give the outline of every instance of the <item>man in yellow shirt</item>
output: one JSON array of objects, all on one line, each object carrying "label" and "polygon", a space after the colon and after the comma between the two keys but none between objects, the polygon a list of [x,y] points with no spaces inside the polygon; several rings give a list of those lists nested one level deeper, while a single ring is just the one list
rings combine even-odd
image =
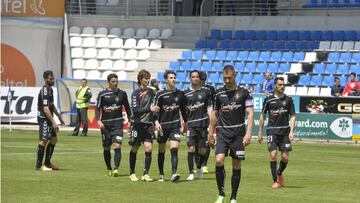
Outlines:
[{"label": "man in yellow shirt", "polygon": [[81,81],[81,85],[77,91],[76,92],[76,100],[77,116],[76,125],[72,135],[77,136],[79,132],[81,123],[83,124],[83,129],[82,134],[83,136],[87,136],[88,127],[87,118],[87,112],[88,108],[90,105],[90,100],[92,96],[92,92],[91,94],[90,89],[87,85],[87,81],[84,77]]}]

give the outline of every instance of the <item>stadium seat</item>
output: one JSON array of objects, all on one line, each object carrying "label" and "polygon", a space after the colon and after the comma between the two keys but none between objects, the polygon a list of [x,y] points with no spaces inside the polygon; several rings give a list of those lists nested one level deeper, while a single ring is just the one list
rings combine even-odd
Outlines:
[{"label": "stadium seat", "polygon": [[241,61],[245,61],[248,60],[249,52],[247,51],[239,51],[238,56],[238,58],[237,59]]},{"label": "stadium seat", "polygon": [[96,58],[97,54],[97,50],[94,48],[86,48],[84,53],[83,58]]},{"label": "stadium seat", "polygon": [[[360,51],[360,41],[357,41],[356,43],[355,41],[354,50],[359,51]],[[359,32],[360,34],[360,31]]]},{"label": "stadium seat", "polygon": [[253,63],[246,63],[244,72],[248,72],[251,73],[256,72],[256,63],[252,62]]},{"label": "stadium seat", "polygon": [[319,44],[319,50],[329,50],[331,46],[331,41],[321,41]]},{"label": "stadium seat", "polygon": [[108,71],[104,71],[101,75],[101,79],[103,80],[107,80],[107,76],[112,73],[114,73],[114,71],[106,70]]},{"label": "stadium seat", "polygon": [[238,41],[231,41],[230,44],[230,48],[236,50],[240,50],[241,48],[241,41],[237,40]]},{"label": "stadium seat", "polygon": [[253,75],[251,74],[243,74],[241,80],[241,82],[239,83],[246,84],[253,84]]},{"label": "stadium seat", "polygon": [[111,40],[109,48],[115,49],[122,48],[123,46],[123,40],[120,38],[115,38]]},{"label": "stadium seat", "polygon": [[113,51],[112,56],[109,58],[114,60],[123,59],[125,55],[125,51],[122,49],[115,49],[117,50]]},{"label": "stadium seat", "polygon": [[85,64],[85,61],[82,59],[73,59],[72,62],[72,68],[75,69],[83,69]]},{"label": "stadium seat", "polygon": [[274,45],[273,41],[265,41],[263,44],[263,49],[266,50],[273,50],[274,49]]},{"label": "stadium seat", "polygon": [[344,40],[349,41],[353,41],[357,40],[356,34],[357,35],[356,31],[345,31],[345,36]]},{"label": "stadium seat", "polygon": [[285,45],[285,49],[283,50],[289,51],[296,50],[296,42],[294,41],[286,41]]},{"label": "stadium seat", "polygon": [[80,47],[82,43],[82,39],[79,37],[74,36],[76,37],[71,37],[70,40],[70,47]]},{"label": "stadium seat", "polygon": [[295,62],[304,61],[305,55],[305,53],[303,52],[295,52],[293,56],[293,61]]},{"label": "stadium seat", "polygon": [[161,37],[160,35],[159,39],[163,39],[167,40],[168,39],[173,35],[173,30],[169,28],[162,30],[161,33]]},{"label": "stadium seat", "polygon": [[179,71],[180,69],[180,62],[178,61],[171,61],[169,67],[169,69],[175,71]]},{"label": "stadium seat", "polygon": [[90,48],[95,47],[96,43],[96,39],[93,37],[87,37],[83,39],[82,44],[81,46],[85,48]]},{"label": "stadium seat", "polygon": [[182,88],[184,89],[184,90],[189,88],[190,87],[190,83],[184,83]]},{"label": "stadium seat", "polygon": [[237,75],[235,79],[235,80],[237,84],[241,83],[241,74],[237,74]]},{"label": "stadium seat", "polygon": [[155,39],[159,38],[161,33],[160,30],[161,29],[155,28],[154,28],[150,30],[148,34],[147,38],[151,39]]},{"label": "stadium seat", "polygon": [[226,40],[231,40],[232,38],[232,34],[233,36],[232,30],[223,30],[221,35],[221,39]]},{"label": "stadium seat", "polygon": [[311,51],[319,48],[319,41],[310,41],[308,44],[308,50],[312,50]]},{"label": "stadium seat", "polygon": [[305,56],[303,61],[305,62],[312,63],[318,61],[317,57],[317,53],[315,52],[307,52],[306,51]]},{"label": "stadium seat", "polygon": [[327,64],[325,70],[325,72],[323,73],[328,74],[336,74],[337,69],[337,65],[335,64]]},{"label": "stadium seat", "polygon": [[299,73],[303,72],[302,64],[300,63],[292,63],[290,69],[290,71],[288,72],[295,73]]},{"label": "stadium seat", "polygon": [[126,60],[131,60],[136,58],[138,54],[137,50],[133,49],[129,49],[131,50],[127,50],[124,57],[122,58]]},{"label": "stadium seat", "polygon": [[313,69],[312,73],[319,74],[323,74],[325,71],[325,65],[323,64],[315,64]]},{"label": "stadium seat", "polygon": [[360,63],[360,53],[355,53],[352,55],[351,62],[354,63]]},{"label": "stadium seat", "polygon": [[103,48],[99,50],[97,56],[98,59],[109,59],[111,55],[111,54],[110,50],[106,48]]},{"label": "stadium seat", "polygon": [[258,40],[265,40],[266,38],[266,31],[262,30],[258,30],[260,31],[255,31],[255,39]]},{"label": "stadium seat", "polygon": [[205,59],[210,60],[215,60],[216,56],[216,51],[212,50],[208,51],[206,51],[205,58]]},{"label": "stadium seat", "polygon": [[226,60],[228,60],[232,61],[237,60],[238,52],[236,51],[228,51],[227,53]]},{"label": "stadium seat", "polygon": [[335,52],[331,53],[329,53],[328,57],[327,62],[331,62],[335,63],[339,61],[339,58],[340,54]]},{"label": "stadium seat", "polygon": [[311,35],[310,39],[313,40],[315,40],[320,41],[322,36],[322,32],[320,31],[311,31]]},{"label": "stadium seat", "polygon": [[126,38],[131,38],[135,36],[135,32],[134,28],[126,28],[124,31],[122,36]]},{"label": "stadium seat", "polygon": [[321,86],[322,84],[322,78],[323,80],[322,76],[318,75],[315,75],[311,76],[311,78],[310,85],[317,86]]},{"label": "stadium seat", "polygon": [[283,73],[291,71],[290,70],[290,64],[288,63],[281,63],[279,66],[278,72]]},{"label": "stadium seat", "polygon": [[88,37],[89,36],[93,36],[95,32],[95,31],[93,27],[84,27],[82,31],[81,36]]},{"label": "stadium seat", "polygon": [[114,27],[110,29],[108,36],[109,38],[113,38],[120,37],[121,35],[121,29],[117,27]]},{"label": "stadium seat", "polygon": [[157,50],[161,48],[162,46],[162,44],[160,40],[158,39],[153,39],[155,40],[151,40],[149,47],[150,50]]},{"label": "stadium seat", "polygon": [[331,86],[331,88],[334,84],[334,76],[324,76],[322,85],[325,86]]},{"label": "stadium seat", "polygon": [[141,38],[139,39],[146,38],[147,37],[148,31],[146,28],[140,28],[136,30],[136,33],[134,37],[137,38]]},{"label": "stadium seat", "polygon": [[71,51],[71,57],[74,58],[81,58],[83,55],[83,49],[81,48],[72,48]]},{"label": "stadium seat", "polygon": [[112,60],[107,59],[105,60],[104,60],[101,62],[99,68],[98,66],[98,70],[108,70],[112,69],[113,65],[113,64]]},{"label": "stadium seat", "polygon": [[138,56],[135,58],[138,60],[148,60],[146,59],[150,58],[150,51],[146,49],[142,49],[144,50],[140,50],[138,53]]},{"label": "stadium seat", "polygon": [[223,69],[223,63],[221,62],[214,62],[212,65],[212,70],[217,72],[221,72]]},{"label": "stadium seat", "polygon": [[96,44],[96,48],[108,48],[110,44],[110,39],[106,37],[107,38],[103,37],[105,38],[100,38],[98,39]]},{"label": "stadium seat", "polygon": [[236,72],[240,73],[243,72],[244,72],[245,68],[245,63],[243,62],[236,62],[235,64],[235,68]]},{"label": "stadium seat", "polygon": [[212,62],[208,61],[206,61],[202,63],[202,68],[200,69],[206,72],[211,71],[212,71]]},{"label": "stadium seat", "polygon": [[116,71],[123,70],[125,68],[126,64],[127,63],[123,60],[118,60],[116,61],[115,61],[113,65],[112,70],[118,70]]},{"label": "stadium seat", "polygon": [[218,48],[225,50],[227,50],[231,48],[231,41],[229,40],[221,40],[220,43],[220,47]]},{"label": "stadium seat", "polygon": [[277,73],[278,71],[278,64],[276,63],[272,63],[268,64],[267,72],[273,73]]},{"label": "stadium seat", "polygon": [[324,96],[331,96],[331,88],[326,87],[322,87],[320,90],[320,91],[319,95]]},{"label": "stadium seat", "polygon": [[201,62],[197,61],[193,61],[191,64],[191,70],[200,70],[202,65]]},{"label": "stadium seat", "polygon": [[221,30],[217,29],[213,29],[210,31],[210,35],[209,38],[212,39],[216,39],[217,40],[221,38]]},{"label": "stadium seat", "polygon": [[281,61],[286,62],[292,62],[293,60],[293,52],[283,52],[282,55]]},{"label": "stadium seat", "polygon": [[181,60],[191,60],[192,58],[192,51],[190,50],[184,50],[183,52],[182,50],[182,55]]},{"label": "stadium seat", "polygon": [[275,62],[280,62],[281,60],[282,54],[283,53],[279,51],[277,52],[272,52],[271,56],[270,61]]},{"label": "stadium seat", "polygon": [[211,73],[207,76],[210,76],[207,78],[207,82],[210,83],[217,83],[219,79],[219,74],[217,73]]},{"label": "stadium seat", "polygon": [[345,86],[348,80],[347,81],[347,76],[341,76],[339,77],[340,81],[340,84],[343,88]]},{"label": "stadium seat", "polygon": [[226,59],[227,51],[223,51],[221,50],[216,52],[216,56],[215,59],[218,60],[225,60]]},{"label": "stadium seat", "polygon": [[248,60],[251,61],[258,61],[259,57],[259,52],[257,51],[253,51],[249,52]]},{"label": "stadium seat", "polygon": [[340,54],[339,62],[344,63],[349,63],[351,60],[351,53],[347,52],[343,53]]},{"label": "stadium seat", "polygon": [[262,74],[255,74],[253,77],[253,83],[256,84],[263,84],[264,80],[264,78]]},{"label": "stadium seat", "polygon": [[251,48],[251,41],[241,41],[241,46],[240,50],[250,50]]},{"label": "stadium seat", "polygon": [[296,90],[296,95],[303,96],[307,96],[308,92],[308,87],[297,87]]},{"label": "stadium seat", "polygon": [[310,76],[308,75],[301,75],[299,79],[299,83],[298,81],[299,85],[305,86],[308,86],[310,83]]},{"label": "stadium seat", "polygon": [[186,80],[186,73],[184,72],[178,72],[176,77],[176,81],[179,82],[185,82]]},{"label": "stadium seat", "polygon": [[122,70],[123,71],[120,71],[116,72],[117,76],[118,76],[118,80],[120,81],[128,79],[127,78],[127,73],[126,72]]},{"label": "stadium seat", "polygon": [[334,39],[332,40],[343,41],[345,38],[345,32],[343,31],[334,31]]},{"label": "stadium seat", "polygon": [[360,65],[351,65],[349,71],[349,73],[354,72],[358,75],[360,75]]},{"label": "stadium seat", "polygon": [[195,45],[195,48],[198,49],[203,49],[207,48],[207,40],[198,40]]},{"label": "stadium seat", "polygon": [[216,49],[217,47],[217,41],[215,40],[207,40],[207,44],[206,48],[210,49],[213,50],[211,49]]},{"label": "stadium seat", "polygon": [[287,95],[295,95],[296,93],[296,87],[294,86],[286,86],[285,89],[284,93]]},{"label": "stadium seat", "polygon": [[254,50],[264,50],[263,45],[263,41],[252,41],[251,44],[251,48],[249,49]]},{"label": "stadium seat", "polygon": [[160,82],[164,81],[164,76],[163,78],[164,72],[158,72],[157,75],[156,79]]},{"label": "stadium seat", "polygon": [[308,94],[306,95],[311,96],[319,96],[320,90],[320,88],[318,87],[309,87],[308,90]]},{"label": "stadium seat", "polygon": [[299,40],[299,31],[289,31],[288,34],[288,40]]},{"label": "stadium seat", "polygon": [[139,49],[145,49],[149,48],[149,40],[147,39],[140,39],[137,43],[136,47],[134,48]]},{"label": "stadium seat", "polygon": [[101,78],[100,72],[96,70],[92,70],[88,72],[86,78],[89,79],[93,79],[97,80]]},{"label": "stadium seat", "polygon": [[261,52],[259,57],[259,61],[264,61],[265,62],[270,61],[270,52],[268,52],[264,51],[266,52]]},{"label": "stadium seat", "polygon": [[306,41],[300,41],[296,42],[296,50],[304,51],[309,50],[308,47],[308,42]]},{"label": "stadium seat", "polygon": [[334,37],[333,31],[323,31],[322,34],[322,41],[332,41]]},{"label": "stadium seat", "polygon": [[332,41],[331,43],[330,50],[335,50],[335,51],[343,49],[342,48],[342,42],[340,41]]},{"label": "stadium seat", "polygon": [[192,52],[192,59],[195,60],[202,60],[203,56],[203,51],[199,50],[196,50]]},{"label": "stadium seat", "polygon": [[84,70],[74,70],[73,73],[73,78],[76,79],[81,79],[86,78],[86,74]]},{"label": "stadium seat", "polygon": [[137,70],[139,66],[138,61],[134,60],[131,60],[127,62],[125,67],[124,70],[127,71],[133,71]]},{"label": "stadium seat", "polygon": [[97,37],[106,37],[108,34],[108,29],[105,27],[98,27],[95,32],[94,36]]},{"label": "stadium seat", "polygon": [[355,49],[354,48],[354,46],[355,42],[353,41],[345,41],[347,42],[343,42],[342,49],[343,50],[347,51]]},{"label": "stadium seat", "polygon": [[81,33],[81,28],[77,26],[73,26],[69,28],[69,36],[79,36]]},{"label": "stadium seat", "polygon": [[175,88],[181,90],[183,89],[183,84],[179,83],[177,83],[176,85],[175,83]]},{"label": "stadium seat", "polygon": [[241,40],[245,39],[245,32],[242,30],[236,30],[234,34],[234,39],[237,40]]},{"label": "stadium seat", "polygon": [[254,85],[254,93],[261,93],[261,89],[260,85],[256,85],[255,87]]},{"label": "stadium seat", "polygon": [[288,40],[288,31],[278,31],[277,35],[277,39],[280,40]]},{"label": "stadium seat", "polygon": [[253,30],[248,30],[246,31],[245,32],[245,40],[254,40],[255,38],[255,31]]},{"label": "stadium seat", "polygon": [[266,39],[269,40],[277,40],[277,32],[275,31],[266,31]]},{"label": "stadium seat", "polygon": [[275,41],[274,46],[274,50],[284,50],[285,48],[285,41]]},{"label": "stadium seat", "polygon": [[123,47],[125,49],[132,49],[136,47],[136,40],[133,38],[128,38],[130,39],[126,39],[126,40]]},{"label": "stadium seat", "polygon": [[183,71],[187,71],[191,70],[191,62],[189,62],[185,61],[187,62],[182,62],[181,65],[181,70]]},{"label": "stadium seat", "polygon": [[265,73],[267,70],[267,64],[265,63],[258,63],[256,67],[256,72]]}]

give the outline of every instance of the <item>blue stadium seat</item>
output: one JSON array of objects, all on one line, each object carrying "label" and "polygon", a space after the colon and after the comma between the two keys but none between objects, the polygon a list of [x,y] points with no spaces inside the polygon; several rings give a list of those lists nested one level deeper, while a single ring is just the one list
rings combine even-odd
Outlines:
[{"label": "blue stadium seat", "polygon": [[183,89],[183,85],[181,83],[177,83],[176,85],[175,83],[175,88],[181,90]]},{"label": "blue stadium seat", "polygon": [[251,48],[251,41],[241,41],[241,48],[239,49],[244,50],[250,50]]},{"label": "blue stadium seat", "polygon": [[341,76],[339,77],[340,81],[340,84],[343,88],[345,86],[348,80],[346,76]]},{"label": "blue stadium seat", "polygon": [[214,62],[212,66],[212,70],[218,72],[222,71],[223,69],[223,63],[221,62]]},{"label": "blue stadium seat", "polygon": [[347,52],[343,53],[340,54],[339,62],[346,63],[352,62],[351,61],[351,53]]},{"label": "blue stadium seat", "polygon": [[327,64],[325,70],[325,72],[323,73],[328,74],[336,74],[337,69],[337,65],[335,64]]},{"label": "blue stadium seat", "polygon": [[259,61],[264,61],[265,62],[270,61],[270,52],[264,51],[265,52],[261,52],[259,57]]},{"label": "blue stadium seat", "polygon": [[227,53],[226,60],[231,60],[232,61],[237,60],[238,52],[236,51],[228,51]]},{"label": "blue stadium seat", "polygon": [[215,59],[218,60],[225,60],[226,59],[227,51],[217,51]]},{"label": "blue stadium seat", "polygon": [[251,61],[258,61],[259,57],[259,52],[257,51],[252,51],[249,53],[248,60]]},{"label": "blue stadium seat", "polygon": [[357,39],[356,35],[356,31],[345,31],[345,40],[348,41],[356,41]]},{"label": "blue stadium seat", "polygon": [[252,41],[251,44],[251,50],[263,50],[264,49],[263,46],[263,41]]},{"label": "blue stadium seat", "polygon": [[312,72],[313,73],[317,74],[321,74],[325,72],[325,64],[315,64]]},{"label": "blue stadium seat", "polygon": [[339,41],[343,41],[345,38],[345,32],[343,31],[334,31],[334,39],[333,40]]},{"label": "blue stadium seat", "polygon": [[224,82],[224,78],[222,73],[220,74],[219,75],[219,79],[217,83],[223,84]]},{"label": "blue stadium seat", "polygon": [[322,78],[324,77],[317,75],[315,75],[311,77],[310,85],[317,86],[321,86],[322,84]]},{"label": "blue stadium seat", "polygon": [[303,61],[305,57],[305,53],[303,52],[295,52],[293,56],[293,61],[296,62]]},{"label": "blue stadium seat", "polygon": [[339,61],[339,58],[340,54],[335,52],[331,53],[329,53],[327,61],[330,62],[335,62],[335,63]]},{"label": "blue stadium seat", "polygon": [[160,82],[164,81],[164,76],[163,78],[164,72],[158,72],[157,75],[157,80]]},{"label": "blue stadium seat", "polygon": [[231,42],[228,40],[221,40],[220,43],[220,49],[226,49],[224,50],[230,49],[231,45],[230,46]]},{"label": "blue stadium seat", "polygon": [[208,75],[207,82],[210,83],[217,83],[219,78],[219,74],[217,73],[209,73]]},{"label": "blue stadium seat", "polygon": [[322,34],[322,41],[332,41],[334,37],[333,31],[323,31]]},{"label": "blue stadium seat", "polygon": [[277,73],[278,71],[278,64],[276,63],[272,63],[268,64],[267,72],[273,73]]},{"label": "blue stadium seat", "polygon": [[207,48],[209,49],[213,49],[217,48],[217,41],[215,40],[207,40]]},{"label": "blue stadium seat", "polygon": [[242,30],[236,30],[234,34],[234,39],[237,40],[241,40],[245,39],[245,32]]},{"label": "blue stadium seat", "polygon": [[266,31],[262,30],[258,30],[260,31],[256,31],[255,34],[255,39],[258,40],[265,40],[266,38]]},{"label": "blue stadium seat", "polygon": [[266,31],[266,39],[269,40],[277,40],[277,32],[275,31]]},{"label": "blue stadium seat", "polygon": [[296,50],[296,42],[294,41],[287,41],[285,45],[285,49],[283,50],[291,51],[292,50]]},{"label": "blue stadium seat", "polygon": [[245,63],[243,62],[236,62],[235,64],[235,68],[236,72],[240,73],[243,72],[244,72],[245,67]]},{"label": "blue stadium seat", "polygon": [[195,50],[197,51],[193,51],[192,55],[194,56],[192,58],[195,60],[202,60],[203,56],[203,51],[199,50]]},{"label": "blue stadium seat", "polygon": [[237,84],[241,83],[241,74],[237,74],[237,75],[235,79],[235,80]]},{"label": "blue stadium seat", "polygon": [[236,50],[240,50],[241,48],[241,41],[237,40],[238,41],[231,41],[230,46],[230,48]]},{"label": "blue stadium seat", "polygon": [[311,38],[311,32],[309,31],[300,31],[299,35],[299,39],[302,40],[310,40]]},{"label": "blue stadium seat", "polygon": [[248,40],[254,40],[255,38],[255,31],[253,30],[249,30],[245,31],[245,39]]},{"label": "blue stadium seat", "polygon": [[195,48],[200,49],[206,49],[207,47],[207,40],[198,40],[195,45]]},{"label": "blue stadium seat", "polygon": [[277,39],[280,40],[288,40],[288,31],[278,31],[277,35]]},{"label": "blue stadium seat", "polygon": [[221,37],[221,30],[219,29],[213,29],[210,31],[210,35],[209,38],[212,39],[220,39]]},{"label": "blue stadium seat", "polygon": [[232,30],[223,30],[221,35],[221,39],[230,40],[232,39],[232,34],[233,36]]},{"label": "blue stadium seat", "polygon": [[191,64],[191,70],[200,70],[202,65],[201,62],[195,61],[194,60]]},{"label": "blue stadium seat", "polygon": [[283,73],[291,71],[290,70],[291,65],[288,63],[281,63],[279,66],[278,72]]},{"label": "blue stadium seat", "polygon": [[261,87],[259,85],[255,85],[257,86],[254,86],[254,93],[261,93]]},{"label": "blue stadium seat", "polygon": [[183,83],[185,84],[181,84],[183,85],[182,88],[183,90],[184,88],[184,90],[189,88],[190,87],[190,83]]},{"label": "blue stadium seat", "polygon": [[296,42],[296,49],[301,51],[305,51],[308,50],[308,42],[306,41],[300,41]]},{"label": "blue stadium seat", "polygon": [[338,67],[337,72],[337,74],[349,74],[349,65],[344,64],[340,64]]},{"label": "blue stadium seat", "polygon": [[319,48],[319,41],[310,41],[308,44],[308,50],[314,50]]},{"label": "blue stadium seat", "polygon": [[349,71],[349,73],[354,72],[358,75],[360,75],[360,65],[351,65]]},{"label": "blue stadium seat", "polygon": [[285,48],[285,41],[275,41],[274,46],[274,50],[284,50]]},{"label": "blue stadium seat", "polygon": [[263,74],[255,74],[253,77],[253,83],[256,84],[263,84],[264,80]]},{"label": "blue stadium seat", "polygon": [[249,52],[247,51],[239,51],[238,56],[238,60],[244,61],[248,60],[248,58]]},{"label": "blue stadium seat", "polygon": [[186,80],[186,73],[184,72],[177,72],[176,79],[177,82],[185,82]]},{"label": "blue stadium seat", "polygon": [[253,75],[251,74],[243,74],[241,80],[241,82],[239,83],[246,84],[252,84],[253,79]]},{"label": "blue stadium seat", "polygon": [[191,70],[191,62],[182,62],[181,66],[181,70],[183,71],[187,71]]},{"label": "blue stadium seat", "polygon": [[256,72],[256,63],[252,62],[253,63],[246,63],[245,67],[245,71],[243,72],[247,72],[251,73]]},{"label": "blue stadium seat", "polygon": [[354,63],[360,63],[360,53],[355,53],[352,55],[351,62]]},{"label": "blue stadium seat", "polygon": [[256,67],[256,72],[265,73],[267,70],[267,63],[258,63]]},{"label": "blue stadium seat", "polygon": [[274,49],[274,45],[273,41],[265,41],[263,44],[263,49],[266,50],[273,50]]},{"label": "blue stadium seat", "polygon": [[333,86],[334,84],[334,76],[324,76],[322,85],[325,86]]},{"label": "blue stadium seat", "polygon": [[208,61],[206,61],[202,63],[202,68],[200,69],[206,72],[211,71],[212,71],[212,62]]},{"label": "blue stadium seat", "polygon": [[182,55],[181,60],[191,60],[192,58],[192,51],[190,50],[184,50],[183,52],[182,50]]},{"label": "blue stadium seat", "polygon": [[288,36],[288,40],[299,40],[299,31],[289,31]]},{"label": "blue stadium seat", "polygon": [[179,71],[180,69],[180,62],[176,61],[171,61],[170,64],[169,69],[175,71]]},{"label": "blue stadium seat", "polygon": [[277,52],[272,52],[270,61],[276,62],[280,62],[281,60],[282,54],[283,53],[279,51]]},{"label": "blue stadium seat", "polygon": [[310,76],[308,75],[301,75],[299,79],[299,80],[298,84],[304,86],[308,86],[310,83]]},{"label": "blue stadium seat", "polygon": [[283,52],[281,61],[286,62],[292,62],[293,60],[293,52]]},{"label": "blue stadium seat", "polygon": [[322,32],[320,31],[311,31],[311,35],[310,39],[313,40],[315,40],[320,41],[322,38]]},{"label": "blue stadium seat", "polygon": [[212,50],[206,51],[206,54],[205,55],[207,60],[215,60],[216,56],[216,51]]},{"label": "blue stadium seat", "polygon": [[[360,31],[357,31],[356,34],[356,40],[359,41],[360,41]],[[359,4],[360,6],[360,1]]]}]

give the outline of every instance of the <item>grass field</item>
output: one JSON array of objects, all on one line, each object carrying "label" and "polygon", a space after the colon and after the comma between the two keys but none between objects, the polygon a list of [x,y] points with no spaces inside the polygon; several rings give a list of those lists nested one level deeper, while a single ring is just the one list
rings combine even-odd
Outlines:
[{"label": "grass field", "polygon": [[[60,165],[61,171],[44,172],[34,171],[35,157],[38,136],[37,131],[14,130],[11,134],[6,130],[2,129],[1,144],[2,151],[1,176],[1,202],[8,203],[29,202],[88,202],[151,203],[209,203],[214,201],[217,195],[217,190],[214,172],[214,157],[210,156],[209,165],[211,174],[205,175],[205,179],[188,182],[184,181],[188,175],[185,140],[182,143],[179,162],[179,172],[182,176],[182,181],[175,184],[168,181],[163,183],[155,182],[150,183],[138,182],[133,183],[128,179],[129,167],[128,161],[129,147],[126,140],[122,149],[121,176],[116,178],[104,176],[105,168],[103,161],[100,136],[96,133],[90,133],[88,137],[76,137],[68,136],[70,132],[60,132],[59,141],[54,153],[53,162]],[[286,187],[278,190],[271,189],[272,179],[270,173],[266,145],[261,145],[254,142],[246,150],[246,161],[242,163],[242,175],[240,189],[238,193],[238,202],[258,203],[288,202],[297,203],[342,202],[340,203],[360,202],[360,146],[341,144],[315,144],[295,143],[288,167],[285,172]],[[155,144],[150,174],[152,178],[157,178],[158,174],[157,163],[157,147]],[[226,183],[226,194],[228,199],[230,195],[231,162],[229,157],[226,161],[227,178]],[[138,154],[138,158],[136,170],[138,177],[142,175],[144,152],[142,148]],[[167,151],[165,162],[165,175],[168,180],[170,176],[170,162],[169,151]]]}]

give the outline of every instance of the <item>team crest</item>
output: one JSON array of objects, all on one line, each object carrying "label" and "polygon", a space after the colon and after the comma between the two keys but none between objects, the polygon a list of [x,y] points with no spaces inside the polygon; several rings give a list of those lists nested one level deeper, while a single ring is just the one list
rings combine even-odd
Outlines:
[{"label": "team crest", "polygon": [[284,107],[286,105],[286,101],[283,101],[282,104]]},{"label": "team crest", "polygon": [[237,99],[240,97],[240,93],[236,93],[235,96],[236,100]]},{"label": "team crest", "polygon": [[203,96],[200,94],[198,96],[199,101],[200,100],[201,100]]},{"label": "team crest", "polygon": [[117,96],[115,96],[115,101],[118,102],[119,102],[119,97]]},{"label": "team crest", "polygon": [[175,97],[174,100],[176,102],[178,102],[179,99],[177,98],[179,97]]}]

